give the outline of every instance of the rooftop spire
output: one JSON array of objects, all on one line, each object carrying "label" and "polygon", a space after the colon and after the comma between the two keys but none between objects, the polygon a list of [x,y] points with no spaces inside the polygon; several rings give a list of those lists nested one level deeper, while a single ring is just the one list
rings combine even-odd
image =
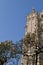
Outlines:
[{"label": "rooftop spire", "polygon": [[42,11],[43,13],[43,10]]},{"label": "rooftop spire", "polygon": [[33,7],[32,10],[33,14],[35,11],[35,9]]}]

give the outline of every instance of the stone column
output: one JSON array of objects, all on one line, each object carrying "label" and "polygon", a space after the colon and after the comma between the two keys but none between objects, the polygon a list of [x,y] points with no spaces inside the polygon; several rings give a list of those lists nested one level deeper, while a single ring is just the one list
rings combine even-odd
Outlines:
[{"label": "stone column", "polygon": [[26,56],[22,55],[21,61],[21,65],[27,65],[27,56],[25,55]]}]

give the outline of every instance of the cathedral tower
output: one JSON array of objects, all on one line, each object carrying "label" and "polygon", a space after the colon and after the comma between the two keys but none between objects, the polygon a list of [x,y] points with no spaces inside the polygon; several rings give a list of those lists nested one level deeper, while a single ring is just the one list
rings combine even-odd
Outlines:
[{"label": "cathedral tower", "polygon": [[[43,11],[39,13],[39,12],[36,12],[35,9],[32,9],[32,12],[27,16],[27,22],[26,22],[26,26],[25,26],[25,35],[27,35],[27,34],[33,34],[34,33],[36,34],[35,40],[38,41],[38,44],[40,44],[39,46],[41,45],[41,46],[43,46]],[[33,57],[33,56],[35,52],[34,52],[34,49],[33,46],[30,47],[28,46],[28,51],[27,51],[28,53],[26,53],[27,55],[22,55],[22,57],[21,60],[22,62],[21,62],[21,65],[35,65],[36,62],[35,62],[35,56]],[[42,60],[43,59],[43,54],[42,53],[38,54],[38,60],[37,60],[37,65],[40,65],[43,64],[43,60]],[[27,49],[27,48],[25,44],[23,44],[25,48]],[[28,56],[31,60],[28,60]],[[30,53],[32,51],[32,53]],[[28,64],[27,64],[28,61]],[[34,53],[32,54],[32,53]]]}]

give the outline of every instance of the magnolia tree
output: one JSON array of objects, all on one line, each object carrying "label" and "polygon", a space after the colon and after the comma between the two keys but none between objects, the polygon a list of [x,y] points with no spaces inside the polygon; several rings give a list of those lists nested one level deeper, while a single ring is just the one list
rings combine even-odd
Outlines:
[{"label": "magnolia tree", "polygon": [[20,59],[20,55],[22,51],[22,44],[20,43],[22,43],[21,39],[18,43],[17,41],[15,45],[12,41],[8,41],[2,42],[0,44],[0,65],[2,65],[6,62],[7,62],[8,59],[13,58],[18,59],[16,60]]}]

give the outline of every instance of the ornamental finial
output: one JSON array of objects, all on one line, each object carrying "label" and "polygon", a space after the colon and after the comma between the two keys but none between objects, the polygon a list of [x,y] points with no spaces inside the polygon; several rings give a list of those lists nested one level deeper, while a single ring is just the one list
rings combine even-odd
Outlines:
[{"label": "ornamental finial", "polygon": [[34,7],[32,7],[32,11],[34,14],[35,10]]}]

